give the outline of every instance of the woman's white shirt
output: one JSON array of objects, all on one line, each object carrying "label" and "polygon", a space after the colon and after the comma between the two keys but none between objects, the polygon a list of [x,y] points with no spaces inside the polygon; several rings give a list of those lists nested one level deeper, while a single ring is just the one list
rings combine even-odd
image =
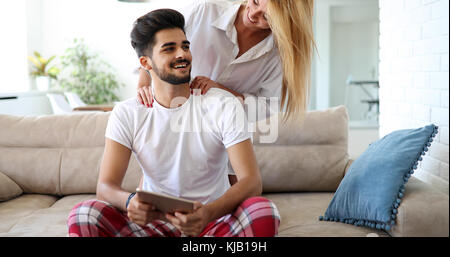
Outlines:
[{"label": "woman's white shirt", "polygon": [[[282,81],[282,68],[277,49],[274,44],[273,35],[271,34],[238,58],[239,48],[236,28],[234,24],[240,5],[235,2],[212,0],[202,0],[179,11],[184,15],[186,22],[185,30],[187,38],[191,43],[191,50],[193,58],[191,77],[202,76],[208,77],[214,81],[244,95],[247,103],[258,103],[257,108],[259,116],[247,111],[249,122],[265,119],[270,115],[278,112]],[[269,103],[272,96],[272,105]]]}]

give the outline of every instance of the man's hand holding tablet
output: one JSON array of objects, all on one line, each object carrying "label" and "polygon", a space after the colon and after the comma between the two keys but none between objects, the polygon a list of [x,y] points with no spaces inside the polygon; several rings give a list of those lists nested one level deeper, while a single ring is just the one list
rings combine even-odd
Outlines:
[{"label": "man's hand holding tablet", "polygon": [[138,195],[140,201],[153,205],[157,211],[164,213],[170,213],[172,214],[176,212],[186,213],[190,213],[194,211],[194,201],[192,201],[176,197],[163,194],[145,191],[137,187],[136,191],[136,195]]},{"label": "man's hand holding tablet", "polygon": [[167,221],[167,220],[162,212],[157,210],[154,204],[148,203],[140,199],[139,195],[135,194],[130,200],[127,209],[127,215],[130,220],[131,221],[141,226],[144,226],[156,219],[164,220]]},{"label": "man's hand holding tablet", "polygon": [[196,202],[180,198],[162,194],[147,191],[137,188],[136,190],[136,194],[130,201],[128,209],[128,215],[131,220],[139,225],[144,226],[153,220],[158,219],[172,223],[176,228],[186,235],[199,235],[208,222],[208,213],[200,202]]}]

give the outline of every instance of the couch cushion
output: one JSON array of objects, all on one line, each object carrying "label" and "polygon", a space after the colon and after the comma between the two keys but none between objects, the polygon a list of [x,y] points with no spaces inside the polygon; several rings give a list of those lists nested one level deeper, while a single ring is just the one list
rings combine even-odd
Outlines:
[{"label": "couch cushion", "polygon": [[[104,147],[96,147],[88,149],[84,148],[70,149],[64,149],[62,153],[61,169],[61,180],[60,182],[62,195],[93,193],[96,193],[96,187],[103,154]],[[142,174],[140,167],[133,153],[130,160],[122,185],[123,189],[134,192],[139,182],[139,180]]]},{"label": "couch cushion", "polygon": [[[0,237],[3,236],[40,236],[61,237],[65,237],[68,233],[67,222],[68,216],[72,208],[78,203],[90,199],[94,199],[96,195],[89,194],[84,195],[76,195],[64,197],[56,201],[50,206],[44,205],[30,213],[28,215],[24,215],[17,219],[14,225],[9,230],[7,234],[0,233]],[[4,215],[0,215],[2,220]]]},{"label": "couch cushion", "polygon": [[22,116],[0,115],[0,124],[7,124],[7,126],[0,126],[0,146],[30,147],[49,148],[83,147],[104,146],[104,134],[109,116],[109,112],[89,112],[87,113],[56,115],[30,116]]},{"label": "couch cushion", "polygon": [[[0,204],[0,237],[5,236],[59,236],[63,237],[67,236],[67,218],[72,208],[77,204],[83,201],[96,198],[95,195],[89,194],[74,195],[68,196],[58,199],[52,196],[25,194],[17,198]],[[380,236],[388,236],[387,234],[367,228],[357,227],[351,225],[339,223],[324,223],[318,221],[317,216],[324,211],[333,195],[332,193],[280,193],[276,194],[267,194],[263,195],[274,202],[280,212],[281,220],[279,231],[279,236],[318,236],[337,237],[341,236],[350,237],[354,236],[359,237],[364,237],[371,233],[376,233]]]},{"label": "couch cushion", "polygon": [[[32,193],[60,195],[87,193],[95,193],[97,180],[104,147],[104,134],[110,113],[100,113],[92,112],[76,114],[22,117],[16,116],[0,115],[0,124],[8,124],[8,126],[0,126],[0,170],[20,186],[25,193]],[[141,175],[141,170],[133,155],[123,183],[124,188],[130,191],[134,191]]]},{"label": "couch cushion", "polygon": [[327,191],[331,192],[336,190],[344,175],[345,167],[348,161],[348,157],[346,149],[342,146],[326,145],[312,145],[298,146],[294,145],[284,146],[269,146],[257,145],[254,147],[258,165],[262,172],[263,186],[264,193],[273,192],[317,191]]},{"label": "couch cushion", "polygon": [[[0,124],[7,124],[7,126],[0,126],[0,169],[13,180],[27,193],[51,194],[58,195],[62,194],[61,183],[64,171],[60,168],[72,157],[80,157],[70,152],[75,152],[79,149],[85,149],[86,156],[77,160],[82,165],[85,157],[90,155],[90,149],[104,147],[104,133],[109,115],[108,113],[83,113],[81,114],[53,115],[35,116],[20,116],[0,115]],[[80,177],[87,176],[96,168],[86,162],[82,173],[78,174]],[[101,154],[96,154],[96,158],[101,158]]]},{"label": "couch cushion", "polygon": [[[57,201],[57,197],[45,195],[27,194],[23,194],[23,195],[5,202],[0,202],[0,236],[6,236],[5,234],[1,234],[7,232],[17,224],[20,223],[21,219],[22,219],[31,215],[38,210],[50,207],[54,203]],[[41,225],[33,225],[38,227]]]},{"label": "couch cushion", "polygon": [[[345,106],[337,106],[330,109],[309,111],[306,113],[305,118],[302,122],[295,120],[290,120],[286,122],[283,122],[283,118],[281,113],[273,118],[278,120],[278,128],[276,141],[270,144],[281,145],[339,145],[347,147],[348,143],[348,114]],[[259,121],[256,125],[255,132],[253,139],[254,144],[263,144],[264,140],[261,137],[267,136],[269,132],[266,132],[271,119]],[[271,133],[275,133],[274,131],[270,131]]]},{"label": "couch cushion", "polygon": [[[258,122],[255,127],[255,132],[253,140],[256,157],[262,176],[264,192],[309,191],[335,191],[344,176],[346,165],[349,160],[348,151],[348,114],[344,105],[320,111],[311,111],[307,113],[302,123],[292,120],[284,123],[281,116]],[[272,133],[278,135],[275,142],[268,144],[264,143],[263,138]],[[267,125],[274,120],[278,120],[278,126]],[[266,131],[268,127],[271,127],[270,131]]]},{"label": "couch cushion", "polygon": [[281,220],[279,230],[279,236],[294,237],[366,237],[368,234],[375,233],[381,237],[389,236],[385,232],[363,227],[357,227],[353,225],[346,224],[335,222],[320,222],[317,217],[324,212],[333,196],[334,193],[304,192],[302,193],[288,193],[264,194],[263,196],[273,201],[277,207],[281,216]]},{"label": "couch cushion", "polygon": [[20,195],[23,193],[22,189],[13,181],[7,176],[0,171],[0,202],[5,201]]},{"label": "couch cushion", "polygon": [[60,174],[59,170],[62,156],[62,150],[55,148],[39,148],[17,147],[4,147],[0,146],[0,169],[20,186],[25,193],[52,194],[59,194],[59,184]]}]

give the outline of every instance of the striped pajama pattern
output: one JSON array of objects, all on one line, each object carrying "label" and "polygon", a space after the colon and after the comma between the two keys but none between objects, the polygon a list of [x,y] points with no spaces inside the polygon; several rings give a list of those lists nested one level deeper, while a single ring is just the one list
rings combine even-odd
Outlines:
[{"label": "striped pajama pattern", "polygon": [[[82,236],[93,237],[178,237],[183,236],[179,230],[170,223],[162,220],[154,220],[145,226],[141,226],[130,221],[126,213],[119,210],[109,203],[97,200],[89,200],[80,203],[75,206],[70,213],[67,223],[70,236],[78,237]],[[277,235],[280,222],[280,215],[274,203],[263,197],[251,197],[246,200],[233,212],[209,223],[199,236],[224,237],[271,237]]]}]

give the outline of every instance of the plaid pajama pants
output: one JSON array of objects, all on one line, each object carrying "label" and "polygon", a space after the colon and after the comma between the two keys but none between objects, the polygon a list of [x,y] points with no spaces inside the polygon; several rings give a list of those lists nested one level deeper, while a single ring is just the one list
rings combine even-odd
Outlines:
[{"label": "plaid pajama pants", "polygon": [[[180,231],[170,223],[162,220],[154,220],[145,226],[141,226],[130,221],[126,213],[119,210],[109,203],[97,200],[89,200],[80,203],[75,206],[70,213],[68,221],[69,236],[79,236],[102,237],[110,236],[119,237],[137,237],[141,236],[158,237],[178,237],[182,236]],[[277,235],[280,221],[280,216],[276,207],[271,201],[263,197],[251,197],[246,200],[232,213],[210,222],[199,236],[230,237],[271,237]]]}]

